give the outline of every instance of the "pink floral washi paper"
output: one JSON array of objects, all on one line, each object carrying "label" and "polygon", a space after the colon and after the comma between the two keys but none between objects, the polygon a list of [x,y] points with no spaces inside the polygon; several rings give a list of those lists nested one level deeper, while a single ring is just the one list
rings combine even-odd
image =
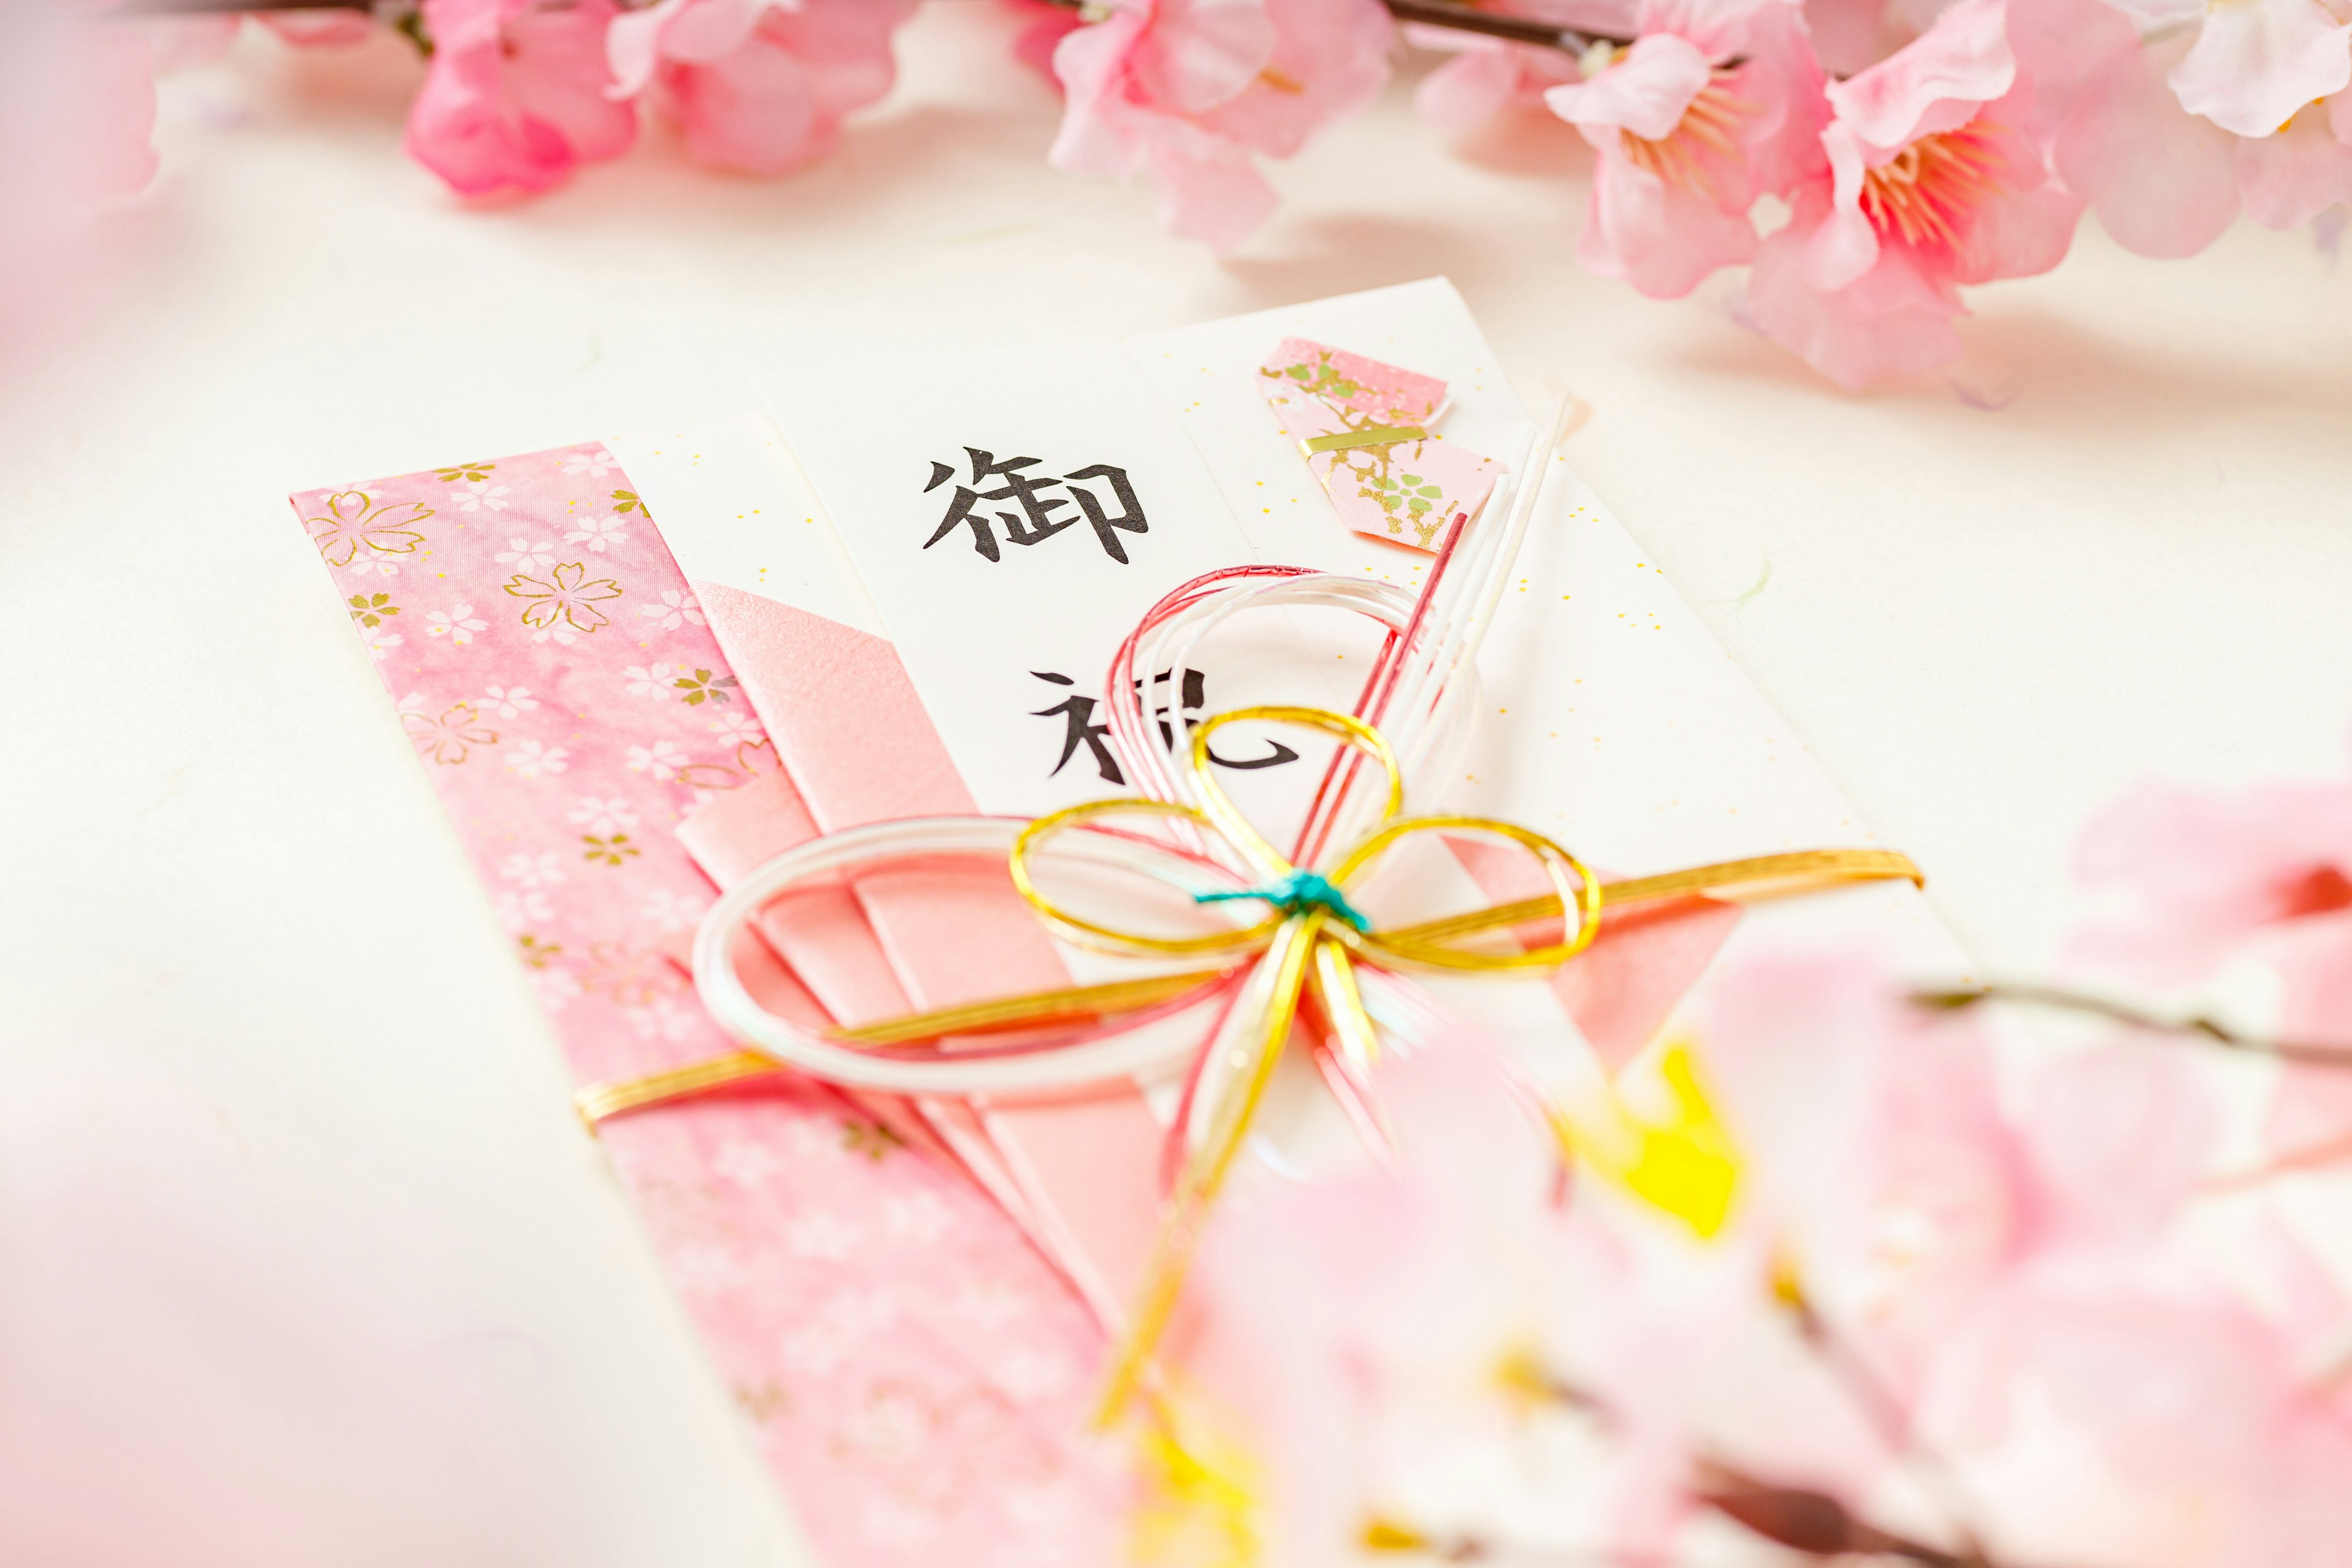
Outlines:
[{"label": "pink floral washi paper", "polygon": [[[692,806],[776,766],[774,753],[629,479],[602,447],[587,446],[418,473],[291,498],[468,850],[580,1079],[632,1076],[730,1050],[669,955],[713,896],[672,830]],[[1117,1471],[1074,1440],[1099,1341],[1085,1311],[986,1199],[824,1092],[805,1089],[690,1101],[605,1125],[602,1142],[638,1206],[664,1267],[815,1546],[831,1564],[1088,1564],[1114,1560],[1123,1495]]]},{"label": "pink floral washi paper", "polygon": [[[1441,546],[1444,526],[1456,512],[1475,514],[1502,471],[1502,465],[1444,440],[1426,427],[1439,417],[1447,399],[1445,382],[1304,339],[1286,339],[1259,368],[1259,386],[1286,432],[1307,447],[1306,458],[1346,525],[1358,532],[1433,552]],[[1394,431],[1399,438],[1318,451],[1312,442]]]}]

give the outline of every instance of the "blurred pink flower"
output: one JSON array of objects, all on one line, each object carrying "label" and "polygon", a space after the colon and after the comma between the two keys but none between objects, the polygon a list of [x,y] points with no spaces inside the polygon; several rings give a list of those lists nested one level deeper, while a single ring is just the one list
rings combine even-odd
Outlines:
[{"label": "blurred pink flower", "polygon": [[679,118],[689,151],[705,163],[754,174],[783,174],[823,156],[836,144],[842,117],[885,96],[896,79],[890,37],[915,9],[915,0],[661,0],[660,4],[616,17],[608,33],[615,97],[629,97],[652,82]]},{"label": "blurred pink flower", "polygon": [[2252,951],[2275,961],[2289,982],[2282,1025],[2290,1031],[2352,1031],[2352,783],[2266,784],[2224,794],[2149,783],[2131,791],[2094,821],[2078,846],[2075,872],[2088,889],[2111,895],[2121,907],[2085,924],[2071,945],[2072,957],[2141,981],[2178,985],[2199,980],[2236,953]]},{"label": "blurred pink flower", "polygon": [[617,10],[612,0],[424,0],[422,16],[435,49],[424,85],[412,108],[406,142],[408,153],[463,195],[478,196],[510,191],[535,193],[552,188],[580,164],[618,156],[635,138],[635,106],[612,100],[604,35]]},{"label": "blurred pink flower", "polygon": [[1855,389],[1881,378],[1934,369],[1960,353],[1953,321],[1965,312],[1958,286],[2046,271],[2063,258],[2083,204],[2055,178],[2032,130],[2032,86],[2011,50],[2000,0],[1961,0],[1916,41],[1880,65],[1826,89],[1833,118],[1821,138],[1827,167],[1793,192],[1791,222],[1759,247],[1748,294],[1757,325],[1841,384]]},{"label": "blurred pink flower", "polygon": [[52,155],[64,157],[68,195],[91,205],[137,195],[155,174],[155,47],[142,27],[118,21],[89,21],[69,30],[76,47],[65,60],[75,86],[64,97],[71,121],[59,128]]},{"label": "blurred pink flower", "polygon": [[[2077,879],[2116,907],[2084,923],[2070,944],[2071,960],[2138,982],[2176,987],[2195,983],[2241,954],[2265,963],[2282,983],[2277,1027],[2284,1037],[2324,1045],[2352,1044],[2352,780],[2320,784],[2259,785],[2228,794],[2148,784],[2126,795],[2091,825],[2077,847]],[[2352,1132],[2352,1072],[2290,1062],[2279,1075],[2266,1131],[2273,1148],[2297,1154]]]},{"label": "blurred pink flower", "polygon": [[1554,112],[1577,126],[1600,154],[1577,258],[1596,273],[1622,279],[1652,298],[1685,295],[1717,268],[1750,260],[1759,244],[1748,213],[1760,195],[1781,191],[1826,169],[1820,138],[1823,121],[1822,80],[1795,8],[1780,0],[1752,0],[1743,5],[1701,8],[1653,6],[1640,39],[1585,82],[1554,88],[1545,97]]},{"label": "blurred pink flower", "polygon": [[1415,90],[1415,109],[1423,121],[1439,131],[1453,132],[1469,130],[1512,108],[1540,103],[1548,89],[1580,79],[1575,58],[1560,51],[1435,27],[1407,26],[1404,37],[1415,47],[1452,56],[1427,74]]},{"label": "blurred pink flower", "polygon": [[2021,61],[2036,81],[2038,114],[2051,141],[2054,167],[2121,245],[2141,255],[2168,258],[2192,254],[2216,239],[2241,210],[2271,227],[2297,227],[2333,204],[2352,199],[2352,92],[2301,105],[2255,135],[2240,135],[2184,107],[2172,80],[2201,35],[2176,30],[2145,41],[2127,16],[2105,0],[2040,0],[2012,14],[2011,33]]},{"label": "blurred pink flower", "polygon": [[2300,227],[2334,204],[2352,205],[2352,90],[2303,107],[2269,136],[2238,142],[2236,161],[2239,188],[2246,213],[2257,222],[2274,228]]},{"label": "blurred pink flower", "polygon": [[2235,137],[2183,109],[2165,79],[2192,40],[2183,33],[2145,43],[2131,20],[2107,0],[2037,0],[2013,13],[2010,31],[2021,65],[2037,84],[2036,117],[2051,144],[2053,166],[2119,244],[2140,255],[2168,259],[2193,254],[2216,239],[2239,213]]},{"label": "blurred pink flower", "polygon": [[1254,163],[1254,154],[1290,157],[1323,125],[1366,104],[1386,79],[1391,24],[1380,0],[1101,0],[1102,17],[1068,34],[1056,47],[1054,65],[1068,99],[1065,120],[1048,159],[1066,173],[1128,177],[1141,171],[1160,191],[1162,222],[1175,234],[1224,252],[1237,247],[1270,216],[1276,196]]},{"label": "blurred pink flower", "polygon": [[1924,1384],[1943,1345],[1976,1314],[2041,1268],[2109,1263],[2155,1247],[2201,1175],[2219,1125],[2212,1093],[2190,1061],[2167,1047],[2132,1041],[2042,1060],[2026,1076],[2020,1107],[2006,1104],[1990,1042],[1977,1020],[1934,1017],[1906,1003],[1874,963],[1845,957],[1753,962],[1724,975],[1708,993],[1703,1058],[1750,1170],[1759,1222],[1783,1237],[1810,1296],[1907,1395]]},{"label": "blurred pink flower", "polygon": [[2184,7],[2180,0],[2113,0],[2152,28],[2167,28],[2203,13],[2189,47],[2171,67],[2168,79],[2184,108],[2242,137],[2260,138],[2271,135],[2305,105],[2352,88],[2352,27],[2325,0],[2213,0]]},{"label": "blurred pink flower", "polygon": [[372,34],[376,25],[373,16],[366,11],[341,10],[292,10],[252,13],[252,17],[289,44],[298,47],[338,47],[363,43]]},{"label": "blurred pink flower", "polygon": [[1905,1429],[1992,1510],[1977,1521],[2004,1561],[2110,1561],[2236,1568],[2341,1562],[2352,1549],[2352,1501],[2337,1468],[2352,1456],[2352,1410],[2340,1385],[2352,1313],[2330,1276],[2274,1218],[2260,1215],[2236,1250],[2218,1258],[2189,1241],[2180,1222],[2215,1149],[2222,1122],[2217,1091],[2177,1045],[2125,1037],[2090,1050],[2033,1056],[2005,1091],[1990,1038],[1976,1019],[1927,1016],[1903,1002],[1871,962],[1832,958],[1759,961],[1723,974],[1707,997],[1704,1060],[1750,1168],[1755,1222],[1784,1236],[1807,1299],[1881,1381]]},{"label": "blurred pink flower", "polygon": [[1080,11],[1045,0],[1003,0],[1003,5],[1026,24],[1016,37],[1013,47],[1014,58],[1044,76],[1059,90],[1061,84],[1055,74],[1053,57],[1062,39],[1085,23]]},{"label": "blurred pink flower", "polygon": [[[1426,75],[1415,92],[1416,111],[1425,122],[1445,132],[1469,130],[1512,108],[1539,106],[1548,89],[1580,79],[1577,58],[1559,49],[1524,44],[1456,29],[1410,23],[1402,28],[1403,37],[1412,47],[1452,56]],[[1640,0],[1515,0],[1486,8],[1593,35],[1625,36],[1636,30]]]}]

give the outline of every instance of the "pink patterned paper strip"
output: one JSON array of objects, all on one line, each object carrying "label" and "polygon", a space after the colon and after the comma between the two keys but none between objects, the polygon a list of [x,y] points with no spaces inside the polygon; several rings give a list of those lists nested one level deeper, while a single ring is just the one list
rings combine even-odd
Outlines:
[{"label": "pink patterned paper strip", "polygon": [[[971,814],[977,807],[891,643],[866,632],[724,584],[697,584],[697,595],[751,700],[782,742],[794,783],[816,827],[828,833],[895,817]],[[984,1146],[976,1148],[940,1127],[1108,1326],[1118,1325],[1142,1277],[1160,1212],[1157,1169],[1162,1130],[1138,1089],[1056,1103],[960,1106]],[[1052,943],[1001,875],[975,879],[878,871],[858,877],[854,892],[898,983],[866,981],[864,993],[845,993],[835,1011],[853,1023],[1023,992],[1057,989],[1072,982]],[[789,945],[783,951],[822,993],[815,973]]]},{"label": "pink patterned paper strip", "polygon": [[[582,1080],[632,1075],[730,1050],[670,955],[713,895],[672,830],[693,805],[760,778],[775,760],[696,603],[625,474],[600,447],[585,446],[294,495],[296,516],[320,552]],[[696,1101],[608,1124],[603,1144],[638,1206],[662,1263],[815,1546],[835,1566],[961,1563],[1013,1568],[1114,1561],[1125,1493],[1118,1468],[1076,1439],[1099,1340],[1085,1310],[985,1197],[822,1090],[801,1089]]]},{"label": "pink patterned paper strip", "polygon": [[[1310,453],[1306,458],[1345,524],[1355,531],[1433,552],[1445,522],[1458,511],[1475,514],[1502,471],[1502,465],[1454,445],[1433,432],[1410,438]],[[1259,386],[1286,433],[1302,442],[1386,428],[1426,429],[1442,413],[1448,392],[1444,381],[1304,339],[1286,339],[1259,369]]]}]

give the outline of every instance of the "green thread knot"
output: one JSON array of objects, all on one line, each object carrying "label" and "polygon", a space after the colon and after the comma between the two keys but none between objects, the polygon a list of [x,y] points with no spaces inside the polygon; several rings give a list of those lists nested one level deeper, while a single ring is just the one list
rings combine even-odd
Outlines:
[{"label": "green thread knot", "polygon": [[1320,910],[1363,933],[1370,930],[1370,921],[1349,901],[1341,889],[1319,873],[1300,868],[1258,889],[1194,894],[1198,903],[1248,900],[1262,900],[1286,916],[1296,916],[1312,910]]}]

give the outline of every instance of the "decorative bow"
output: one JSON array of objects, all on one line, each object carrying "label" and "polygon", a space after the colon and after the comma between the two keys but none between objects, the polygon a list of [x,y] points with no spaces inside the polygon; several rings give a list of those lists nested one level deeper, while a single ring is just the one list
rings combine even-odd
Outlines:
[{"label": "decorative bow", "polygon": [[[1357,982],[1356,967],[1497,974],[1550,972],[1591,944],[1609,908],[1722,889],[1795,891],[1845,881],[1921,877],[1908,858],[1885,849],[1829,849],[1770,856],[1604,884],[1570,853],[1544,836],[1500,819],[1455,815],[1403,816],[1402,772],[1386,740],[1363,720],[1313,707],[1255,707],[1213,715],[1192,729],[1187,767],[1201,806],[1135,796],[1085,803],[1021,825],[992,818],[926,818],[835,834],[781,857],[713,910],[698,947],[698,982],[722,1019],[741,1020],[749,1005],[724,954],[734,923],[792,884],[924,847],[970,853],[1008,853],[1013,886],[1055,931],[1083,949],[1148,959],[1207,960],[1207,967],[996,999],[835,1031],[775,1055],[754,1051],[580,1091],[578,1108],[589,1122],[778,1070],[779,1054],[820,1075],[855,1083],[862,1070],[935,1074],[971,1091],[1024,1050],[1042,1067],[1067,1058],[1072,1084],[1089,1079],[1078,1060],[1147,1023],[1223,993],[1234,998],[1213,1037],[1188,1050],[1192,1066],[1171,1147],[1181,1150],[1137,1306],[1114,1359],[1101,1415],[1115,1416],[1138,1387],[1177,1300],[1202,1224],[1242,1145],[1305,1001],[1328,1028],[1344,1082],[1361,1083],[1378,1053],[1379,1031]],[[1211,740],[1224,725],[1253,721],[1286,724],[1327,733],[1380,768],[1386,784],[1378,820],[1326,869],[1292,865],[1225,795],[1210,766]],[[1536,860],[1552,887],[1549,894],[1403,926],[1377,926],[1349,896],[1403,839],[1429,831],[1486,835],[1516,846]],[[1039,873],[1066,846],[1077,865],[1145,867],[1202,907],[1262,901],[1265,918],[1195,934],[1155,935],[1076,914],[1043,889]],[[948,1038],[1078,1023],[1090,1026],[992,1052],[923,1054]],[[1509,949],[1493,940],[1498,932],[1558,919],[1559,941]],[[1157,816],[1168,830],[1146,836],[1106,818]]]},{"label": "decorative bow", "polygon": [[[1361,720],[1318,708],[1272,706],[1231,710],[1208,718],[1192,731],[1188,767],[1202,806],[1135,797],[1081,804],[1034,820],[1015,840],[1010,867],[1016,889],[1058,933],[1081,947],[1139,956],[1255,959],[1258,971],[1243,984],[1244,1003],[1202,1053],[1181,1121],[1202,1130],[1173,1184],[1135,1312],[1112,1366],[1102,1415],[1116,1415],[1137,1384],[1177,1300],[1200,1227],[1238,1153],[1306,994],[1329,1027],[1344,1058],[1360,1071],[1377,1055],[1377,1029],[1356,982],[1354,964],[1496,974],[1550,970],[1570,960],[1592,941],[1601,912],[1601,885],[1572,854],[1541,835],[1496,818],[1447,815],[1403,816],[1403,774],[1386,740]],[[1153,936],[1081,918],[1040,891],[1032,866],[1040,850],[1059,834],[1123,814],[1181,818],[1259,879],[1247,888],[1195,892],[1199,904],[1260,900],[1270,911],[1255,923],[1196,936]],[[1210,742],[1219,728],[1253,720],[1321,731],[1371,759],[1385,773],[1385,800],[1375,826],[1326,871],[1295,866],[1256,830],[1220,787],[1210,765]],[[1553,885],[1543,910],[1565,921],[1560,941],[1513,952],[1461,945],[1489,929],[1481,922],[1449,921],[1383,931],[1349,902],[1348,889],[1412,834],[1448,830],[1495,835],[1530,854]]]}]

